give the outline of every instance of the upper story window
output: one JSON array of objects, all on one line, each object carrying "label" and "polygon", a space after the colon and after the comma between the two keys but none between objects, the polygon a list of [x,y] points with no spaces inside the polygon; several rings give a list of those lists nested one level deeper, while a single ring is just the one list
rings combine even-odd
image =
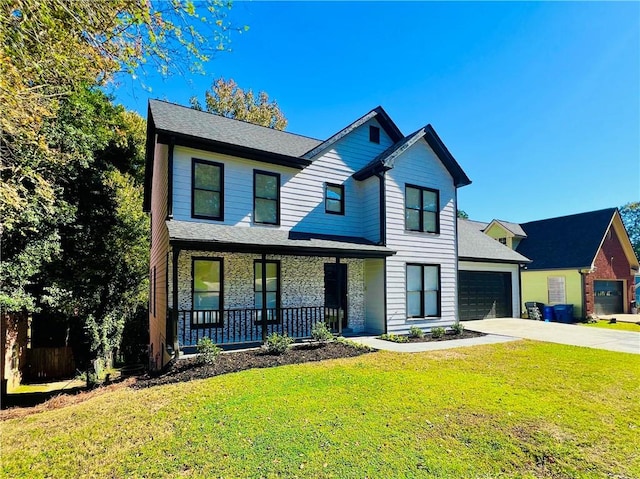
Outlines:
[{"label": "upper story window", "polygon": [[380,142],[380,128],[375,126],[370,125],[372,126],[369,126],[369,138],[370,142],[376,143],[379,144]]},{"label": "upper story window", "polygon": [[254,170],[254,223],[280,225],[280,174]]},{"label": "upper story window", "polygon": [[222,220],[224,215],[224,190],[223,192],[224,165],[219,163],[211,162],[194,158],[192,161],[192,217],[217,220]]},{"label": "upper story window", "polygon": [[505,237],[500,237],[502,238],[498,238],[498,240],[501,244],[506,245],[507,243],[507,238]]},{"label": "upper story window", "polygon": [[405,221],[407,230],[434,233],[439,233],[439,191],[427,188],[407,185],[405,189]]},{"label": "upper story window", "polygon": [[345,210],[344,203],[344,185],[340,185],[327,183],[325,185],[325,213],[344,215]]},{"label": "upper story window", "polygon": [[221,294],[223,290],[223,276],[222,259],[202,258],[193,258],[192,263],[192,276],[193,280],[192,291],[192,325],[204,325],[221,324],[222,299]]}]

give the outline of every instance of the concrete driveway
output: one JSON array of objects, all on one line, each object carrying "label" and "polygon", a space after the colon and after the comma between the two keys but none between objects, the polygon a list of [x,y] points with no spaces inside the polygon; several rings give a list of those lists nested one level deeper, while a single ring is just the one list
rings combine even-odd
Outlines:
[{"label": "concrete driveway", "polygon": [[629,331],[618,331],[601,328],[592,328],[578,325],[510,318],[499,318],[463,322],[465,328],[486,333],[518,338],[522,338],[555,343],[587,347],[627,353],[640,354],[640,333]]}]

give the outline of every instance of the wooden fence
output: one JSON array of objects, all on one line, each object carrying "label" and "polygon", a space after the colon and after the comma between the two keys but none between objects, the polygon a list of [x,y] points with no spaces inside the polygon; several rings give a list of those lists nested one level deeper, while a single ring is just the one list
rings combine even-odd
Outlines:
[{"label": "wooden fence", "polygon": [[30,381],[39,380],[48,380],[60,378],[68,378],[74,375],[75,371],[75,363],[71,347],[50,347],[48,348],[35,348],[27,350],[27,367],[24,373],[25,379]]}]

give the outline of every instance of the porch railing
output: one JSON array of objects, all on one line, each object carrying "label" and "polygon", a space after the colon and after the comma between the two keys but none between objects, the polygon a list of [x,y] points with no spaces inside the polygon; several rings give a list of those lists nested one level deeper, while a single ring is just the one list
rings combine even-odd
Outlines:
[{"label": "porch railing", "polygon": [[178,340],[180,347],[195,346],[201,338],[208,337],[216,344],[225,345],[262,342],[264,337],[275,332],[299,339],[311,337],[311,331],[318,322],[326,322],[334,332],[341,332],[342,311],[335,308],[327,308],[323,306],[306,306],[302,307],[271,308],[264,310],[260,308],[256,309],[200,310],[179,310],[176,317],[177,325]]}]

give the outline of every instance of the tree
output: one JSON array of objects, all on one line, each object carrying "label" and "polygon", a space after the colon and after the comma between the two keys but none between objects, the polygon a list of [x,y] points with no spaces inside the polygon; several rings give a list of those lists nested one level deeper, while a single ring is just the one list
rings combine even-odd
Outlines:
[{"label": "tree", "polygon": [[630,202],[619,208],[619,211],[633,247],[636,257],[640,259],[640,202]]},{"label": "tree", "polygon": [[463,210],[457,210],[457,217],[460,218],[465,219],[469,219],[469,215]]},{"label": "tree", "polygon": [[[284,130],[287,125],[287,120],[275,101],[270,101],[267,92],[259,91],[257,98],[251,89],[246,92],[238,86],[232,78],[228,82],[222,77],[213,82],[210,91],[205,92],[205,101],[206,111],[226,117],[244,121],[279,130]],[[192,97],[190,101],[192,108],[199,110],[203,109],[197,97]]]},{"label": "tree", "polygon": [[61,117],[61,111],[83,96],[89,87],[104,85],[120,72],[134,73],[152,64],[165,74],[186,65],[199,66],[217,51],[225,49],[231,31],[236,30],[224,19],[231,2],[212,0],[196,4],[191,0],[153,1],[125,0],[104,0],[100,2],[57,0],[0,0],[0,147],[0,232],[2,244],[0,307],[5,311],[32,310],[37,307],[33,286],[45,265],[55,260],[61,253],[61,230],[75,222],[75,205],[64,195],[68,179],[91,164],[93,152],[101,150],[100,141],[110,141],[103,130],[110,126],[95,124],[96,134],[80,132],[92,138],[85,143],[75,141],[76,125]]}]

